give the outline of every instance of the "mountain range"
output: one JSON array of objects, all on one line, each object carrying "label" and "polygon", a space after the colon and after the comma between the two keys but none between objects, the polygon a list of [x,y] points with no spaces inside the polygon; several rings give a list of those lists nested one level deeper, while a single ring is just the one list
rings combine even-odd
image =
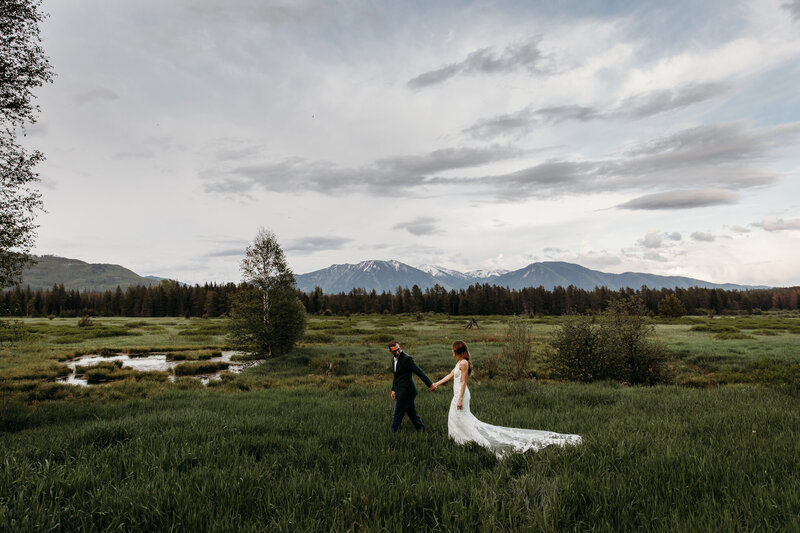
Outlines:
[{"label": "mountain range", "polygon": [[[629,272],[618,274],[605,273],[567,262],[537,262],[517,270],[478,270],[463,272],[432,265],[411,266],[395,260],[371,260],[353,264],[335,264],[327,268],[295,276],[298,288],[309,293],[319,286],[326,294],[348,292],[354,288],[394,292],[398,286],[410,288],[416,285],[424,290],[438,285],[448,290],[463,289],[475,284],[488,284],[518,289],[541,286],[549,290],[556,286],[567,287],[571,285],[589,291],[601,285],[613,290],[630,287],[635,289],[645,285],[651,288],[686,288],[695,287],[746,290],[766,287],[725,283],[721,284],[685,277]],[[124,289],[132,285],[148,286],[158,284],[163,278],[152,276],[143,277],[124,267],[112,264],[91,264],[83,261],[50,255],[35,257],[37,263],[23,272],[21,287],[28,285],[34,290],[51,288],[55,285],[63,285],[67,290],[94,291],[116,290],[117,285]]]},{"label": "mountain range", "polygon": [[650,288],[685,288],[696,287],[732,290],[746,290],[765,287],[750,286],[725,283],[721,284],[680,276],[664,276],[644,273],[628,272],[620,274],[605,273],[567,262],[536,262],[515,271],[498,270],[492,271],[483,270],[463,272],[431,265],[423,265],[416,268],[394,260],[386,261],[371,260],[353,264],[338,264],[306,274],[295,275],[299,289],[310,293],[317,285],[326,293],[348,292],[355,287],[380,292],[393,291],[399,286],[411,288],[414,284],[424,290],[438,284],[446,289],[462,289],[475,284],[488,284],[518,289],[541,286],[549,290],[556,286],[567,287],[571,285],[581,289],[591,290],[603,286],[613,290],[629,287],[637,289],[644,285]]},{"label": "mountain range", "polygon": [[129,286],[134,285],[146,286],[159,284],[162,278],[158,278],[153,276],[143,277],[128,269],[119,265],[109,264],[91,264],[83,261],[50,255],[34,256],[36,263],[23,271],[21,287],[29,286],[33,290],[51,288],[55,285],[63,285],[68,290],[91,291],[98,291],[115,290],[118,285],[124,290]]}]

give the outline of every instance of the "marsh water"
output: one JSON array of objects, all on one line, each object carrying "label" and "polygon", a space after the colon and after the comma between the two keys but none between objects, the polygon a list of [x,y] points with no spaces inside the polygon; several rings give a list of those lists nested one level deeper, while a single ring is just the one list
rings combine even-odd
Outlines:
[{"label": "marsh water", "polygon": [[[70,368],[71,372],[68,376],[56,380],[61,383],[85,386],[89,385],[86,379],[79,377],[76,371],[76,367],[80,366],[84,367],[91,366],[104,362],[122,361],[122,368],[128,368],[139,371],[170,371],[175,367],[188,361],[182,360],[168,360],[166,353],[153,353],[148,355],[130,354],[112,354],[108,355],[88,354],[66,362],[65,364]],[[204,360],[210,362],[226,362],[230,364],[227,369],[208,374],[202,374],[190,376],[198,379],[203,383],[220,378],[223,372],[239,373],[245,369],[259,363],[259,361],[231,361],[232,357],[240,352],[234,351],[222,351],[220,356]],[[175,375],[170,373],[169,380],[174,381]]]}]

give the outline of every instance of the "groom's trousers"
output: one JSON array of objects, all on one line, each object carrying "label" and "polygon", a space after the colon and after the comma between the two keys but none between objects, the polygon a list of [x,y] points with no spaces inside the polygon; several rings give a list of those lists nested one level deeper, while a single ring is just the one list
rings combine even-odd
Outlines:
[{"label": "groom's trousers", "polygon": [[399,398],[396,399],[392,419],[391,430],[394,432],[398,430],[401,424],[403,417],[407,415],[417,431],[425,431],[426,428],[416,411],[415,404],[415,396],[411,395],[409,397]]}]

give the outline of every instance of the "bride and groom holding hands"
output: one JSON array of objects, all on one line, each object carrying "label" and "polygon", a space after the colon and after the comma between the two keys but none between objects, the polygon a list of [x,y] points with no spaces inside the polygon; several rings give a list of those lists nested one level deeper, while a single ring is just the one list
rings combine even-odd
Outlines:
[{"label": "bride and groom holding hands", "polygon": [[460,444],[474,442],[489,449],[500,458],[511,452],[537,451],[546,446],[554,444],[562,446],[580,444],[582,438],[578,435],[560,434],[548,431],[513,428],[491,425],[478,420],[470,411],[470,393],[467,385],[468,377],[474,372],[467,345],[462,341],[455,341],[452,346],[453,357],[456,362],[454,370],[434,384],[409,355],[404,352],[397,341],[393,341],[388,345],[393,358],[392,364],[394,377],[391,396],[395,403],[391,426],[392,431],[398,430],[404,417],[407,415],[418,432],[427,430],[416,410],[415,401],[417,390],[411,374],[416,374],[432,392],[448,381],[453,380],[453,394],[448,417],[448,435]]}]

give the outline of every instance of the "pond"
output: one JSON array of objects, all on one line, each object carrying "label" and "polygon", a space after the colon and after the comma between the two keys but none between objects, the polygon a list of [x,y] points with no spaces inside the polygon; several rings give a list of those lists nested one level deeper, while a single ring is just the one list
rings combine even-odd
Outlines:
[{"label": "pond", "polygon": [[[144,355],[136,354],[112,354],[106,355],[88,354],[66,362],[71,371],[70,375],[57,379],[60,383],[84,386],[89,386],[88,380],[78,375],[75,367],[88,367],[105,362],[120,361],[123,368],[139,371],[170,371],[169,380],[174,382],[175,376],[171,371],[178,365],[192,361],[180,360],[168,360],[166,353],[153,353]],[[203,362],[224,362],[229,364],[227,369],[208,374],[199,374],[190,376],[198,379],[205,384],[212,380],[220,379],[223,371],[238,373],[261,362],[259,361],[231,361],[232,357],[241,353],[236,351],[222,351],[220,356],[212,357]]]}]

